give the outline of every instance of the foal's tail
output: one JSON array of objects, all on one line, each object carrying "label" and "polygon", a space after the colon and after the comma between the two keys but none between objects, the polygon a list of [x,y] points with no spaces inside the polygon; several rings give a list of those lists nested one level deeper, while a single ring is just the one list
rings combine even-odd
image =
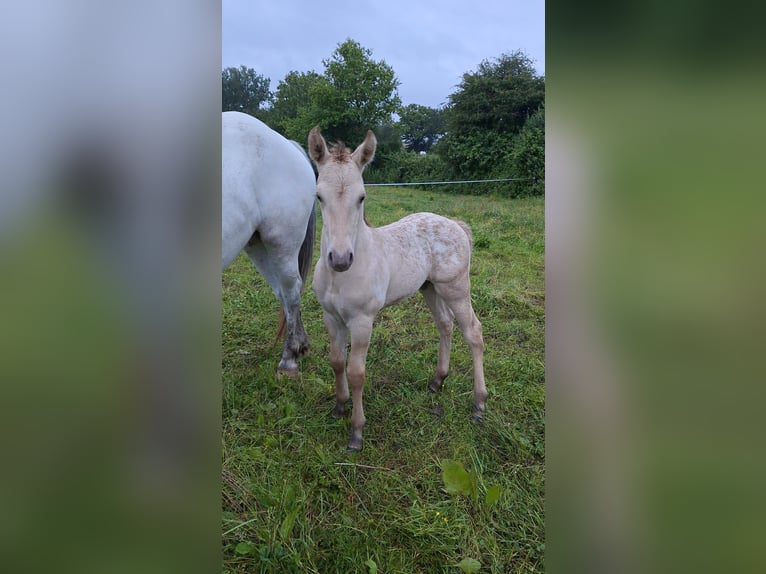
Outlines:
[{"label": "foal's tail", "polygon": [[[313,258],[316,230],[316,199],[313,204],[304,239],[300,249],[298,259],[299,271],[302,282],[302,291],[305,289]],[[275,342],[281,339],[285,333],[286,325],[286,318],[284,313],[284,309],[280,305],[279,323],[278,330],[276,335]]]}]

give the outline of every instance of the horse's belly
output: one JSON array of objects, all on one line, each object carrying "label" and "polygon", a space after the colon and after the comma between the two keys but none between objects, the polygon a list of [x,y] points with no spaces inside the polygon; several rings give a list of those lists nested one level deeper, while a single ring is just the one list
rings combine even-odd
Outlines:
[{"label": "horse's belly", "polygon": [[415,269],[399,268],[396,272],[392,273],[387,289],[385,306],[393,305],[405,300],[417,292],[428,279],[427,274],[423,268]]},{"label": "horse's belly", "polygon": [[387,307],[390,306],[395,305],[407,299],[413,295],[415,291],[395,293],[393,293],[387,298],[385,306]]}]

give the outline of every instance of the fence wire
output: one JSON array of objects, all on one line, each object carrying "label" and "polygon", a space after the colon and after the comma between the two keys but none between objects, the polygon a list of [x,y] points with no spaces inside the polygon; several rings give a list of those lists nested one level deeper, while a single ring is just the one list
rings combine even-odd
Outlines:
[{"label": "fence wire", "polygon": [[500,182],[533,180],[536,178],[530,177],[524,178],[504,178],[496,179],[474,180],[447,181],[425,182],[392,183],[364,183],[365,187],[386,186],[403,186],[426,185],[438,185],[455,184],[478,183]]}]

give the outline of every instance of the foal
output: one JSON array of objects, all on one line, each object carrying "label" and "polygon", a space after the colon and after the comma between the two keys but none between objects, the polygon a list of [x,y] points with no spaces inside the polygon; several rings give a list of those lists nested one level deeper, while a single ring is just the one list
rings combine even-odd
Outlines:
[{"label": "foal", "polygon": [[[351,385],[353,406],[348,450],[359,451],[362,446],[362,432],[365,422],[362,399],[365,380],[365,365],[374,317],[382,308],[400,302],[420,289],[433,315],[440,337],[437,369],[429,390],[438,391],[448,373],[453,321],[456,320],[472,352],[474,383],[473,421],[479,421],[484,413],[487,394],[484,380],[482,327],[471,306],[469,273],[472,242],[470,232],[466,224],[430,213],[417,213],[380,228],[372,228],[364,219],[365,190],[361,172],[374,156],[376,140],[372,130],[353,153],[342,146],[328,147],[317,126],[311,130],[308,140],[309,155],[318,168],[317,197],[320,204],[323,222],[320,248],[321,254],[314,273],[313,289],[324,311],[324,322],[331,338],[331,362],[336,382],[336,405],[332,414],[337,417],[343,416]],[[346,371],[346,345],[350,334],[351,347]]]}]

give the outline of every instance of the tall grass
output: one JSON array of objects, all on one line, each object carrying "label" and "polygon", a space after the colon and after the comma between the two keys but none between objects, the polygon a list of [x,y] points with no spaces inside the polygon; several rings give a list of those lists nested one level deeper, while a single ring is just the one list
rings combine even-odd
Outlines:
[{"label": "tall grass", "polygon": [[[354,456],[346,453],[350,419],[333,420],[334,389],[328,342],[320,307],[309,287],[303,296],[303,318],[311,340],[312,353],[301,361],[298,380],[275,378],[282,343],[274,344],[278,305],[271,291],[243,254],[223,275],[223,555],[225,572],[404,573],[461,572],[457,564],[467,557],[479,561],[482,572],[542,572],[544,549],[544,230],[542,198],[509,199],[457,195],[403,188],[369,188],[366,213],[372,225],[383,225],[415,211],[430,211],[465,220],[473,229],[475,243],[471,275],[474,308],[483,325],[488,396],[486,421],[479,425],[470,424],[472,377],[471,354],[456,329],[450,373],[440,394],[425,392],[436,366],[438,335],[426,305],[419,295],[378,314],[367,358],[365,449]],[[448,495],[443,485],[441,463],[447,459],[461,462],[476,479],[479,497]],[[500,498],[495,505],[485,505],[484,494],[493,485],[503,486]]]}]

